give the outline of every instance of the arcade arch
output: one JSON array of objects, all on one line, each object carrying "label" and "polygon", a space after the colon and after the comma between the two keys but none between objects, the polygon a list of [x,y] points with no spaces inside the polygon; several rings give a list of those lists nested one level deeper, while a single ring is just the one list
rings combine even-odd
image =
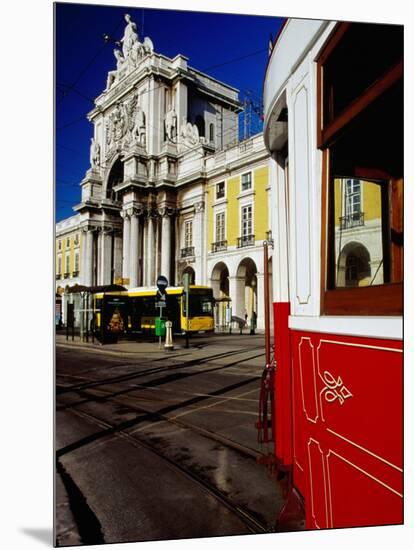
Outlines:
[{"label": "arcade arch", "polygon": [[244,319],[247,317],[250,320],[254,311],[257,317],[258,309],[258,272],[256,264],[250,257],[245,258],[239,263],[234,280],[235,292],[234,292],[236,303],[233,302],[233,314]]},{"label": "arcade arch", "polygon": [[337,287],[350,287],[365,286],[370,283],[372,274],[371,271],[371,259],[369,251],[363,244],[353,241],[345,245],[339,255],[337,269]]},{"label": "arcade arch", "polygon": [[210,282],[216,302],[215,313],[215,324],[218,329],[224,329],[228,324],[230,320],[230,314],[231,300],[229,294],[229,270],[227,266],[224,262],[218,262],[214,267],[211,275]]},{"label": "arcade arch", "polygon": [[191,266],[187,266],[182,272],[181,276],[181,280],[180,283],[183,284],[185,274],[189,274],[190,278],[190,284],[193,285],[195,284],[195,271]]}]

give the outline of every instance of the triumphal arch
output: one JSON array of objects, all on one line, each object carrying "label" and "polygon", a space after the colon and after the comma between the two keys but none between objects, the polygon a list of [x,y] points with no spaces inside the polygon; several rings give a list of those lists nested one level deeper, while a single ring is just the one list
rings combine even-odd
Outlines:
[{"label": "triumphal arch", "polygon": [[[205,283],[207,279],[205,260],[206,254],[205,204],[206,158],[238,140],[238,114],[241,110],[237,90],[189,66],[187,58],[180,54],[172,59],[156,52],[150,37],[140,38],[137,26],[127,13],[125,17],[126,24],[119,48],[114,50],[114,67],[108,72],[105,90],[95,99],[95,108],[87,115],[94,128],[90,148],[90,167],[81,183],[81,201],[74,209],[79,214],[82,233],[81,283],[88,285],[103,285],[118,282],[130,287],[154,284],[159,273],[165,275],[172,284],[179,282],[180,274],[190,267],[195,275],[195,283]],[[192,218],[192,245],[184,256],[180,252],[183,248],[185,221]]]}]

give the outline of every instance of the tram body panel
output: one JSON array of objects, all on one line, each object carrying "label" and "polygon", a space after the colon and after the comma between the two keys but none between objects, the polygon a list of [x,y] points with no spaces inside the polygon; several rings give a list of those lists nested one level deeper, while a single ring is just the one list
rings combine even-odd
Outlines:
[{"label": "tram body panel", "polygon": [[[353,44],[361,25],[287,20],[273,49],[265,80],[265,142],[272,155],[272,198],[271,229],[275,244],[273,255],[273,294],[275,376],[274,395],[275,456],[279,464],[291,469],[294,488],[302,495],[308,529],[400,524],[403,520],[403,372],[402,307],[396,291],[402,283],[402,224],[401,209],[402,179],[399,145],[400,89],[402,80],[398,46],[390,47],[393,66],[385,67],[389,79],[382,89],[376,87],[380,103],[371,98],[362,112],[353,112],[352,125],[329,104],[329,95],[324,96],[324,78],[341,77],[342,62],[346,70],[350,55],[340,57]],[[383,106],[384,126],[389,127],[389,153],[378,140],[378,104]],[[349,262],[342,259],[340,251],[359,241]],[[375,194],[379,212],[378,230],[371,215]],[[379,56],[371,67],[380,67],[384,57]],[[353,195],[347,195],[347,177],[350,181]],[[373,76],[373,86],[384,76]],[[357,187],[362,199],[353,199]],[[378,261],[378,249],[383,255],[383,264]],[[391,27],[380,32],[398,32]],[[318,63],[327,71],[318,73]],[[362,256],[364,246],[370,253]],[[335,49],[340,42],[344,50]]]},{"label": "tram body panel", "polygon": [[[402,403],[402,342],[365,338],[355,338],[338,335],[292,331],[291,336],[293,391],[293,477],[299,490],[309,499],[307,522],[310,527],[344,527],[398,523],[402,522],[402,407],[395,407],[395,403]],[[368,503],[373,494],[377,495],[378,506],[367,505],[361,508],[361,499]],[[364,486],[368,492],[364,495]]]}]

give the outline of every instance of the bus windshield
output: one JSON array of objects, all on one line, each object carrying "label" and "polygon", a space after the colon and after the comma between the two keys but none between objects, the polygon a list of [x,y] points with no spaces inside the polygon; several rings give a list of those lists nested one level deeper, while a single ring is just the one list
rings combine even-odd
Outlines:
[{"label": "bus windshield", "polygon": [[190,289],[189,309],[190,317],[205,316],[213,316],[213,295],[211,289]]}]

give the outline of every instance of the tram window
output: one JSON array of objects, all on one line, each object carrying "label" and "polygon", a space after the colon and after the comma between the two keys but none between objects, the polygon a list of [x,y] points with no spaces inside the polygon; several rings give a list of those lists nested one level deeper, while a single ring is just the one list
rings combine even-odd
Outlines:
[{"label": "tram window", "polygon": [[388,206],[388,181],[379,182],[363,180],[352,178],[335,178],[333,184],[333,194],[334,208],[332,224],[333,230],[332,240],[334,240],[333,261],[335,269],[331,271],[333,279],[330,283],[331,288],[372,286],[390,282],[391,277],[390,262],[391,257],[389,249],[391,242],[389,231]]},{"label": "tram window", "polygon": [[[318,61],[319,81],[319,119],[318,138],[324,161],[324,212],[322,244],[323,256],[323,279],[322,312],[326,314],[395,315],[402,313],[403,247],[403,102],[402,59],[401,29],[387,29],[382,25],[365,25],[367,34],[375,44],[386,33],[396,34],[396,40],[385,57],[378,59],[376,49],[368,45],[363,50],[356,82],[345,79],[350,64],[345,61],[346,54],[353,60],[355,43],[350,38],[361,38],[364,30],[359,23],[356,30],[353,24],[341,24]],[[371,67],[364,75],[362,69],[365,65]],[[376,58],[370,66],[371,56]]]}]

